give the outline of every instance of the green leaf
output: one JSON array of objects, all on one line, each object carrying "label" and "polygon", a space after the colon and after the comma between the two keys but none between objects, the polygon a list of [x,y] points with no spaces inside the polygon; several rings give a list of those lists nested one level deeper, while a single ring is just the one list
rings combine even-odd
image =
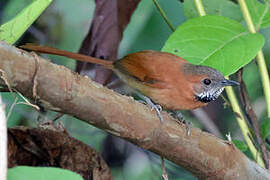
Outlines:
[{"label": "green leaf", "polygon": [[5,41],[10,44],[12,44],[16,42],[28,28],[39,16],[53,0],[35,0],[25,8],[16,16],[12,19],[4,24],[0,27],[0,40]]},{"label": "green leaf", "polygon": [[177,29],[169,38],[162,49],[162,51],[169,52],[179,56],[194,64],[200,64],[212,67],[220,71],[226,76],[232,74],[250,62],[256,55],[259,50],[263,47],[264,39],[262,35],[258,34],[253,34],[246,32],[245,28],[240,23],[221,16],[204,16],[202,17],[190,19],[180,26]]},{"label": "green leaf", "polygon": [[237,140],[236,139],[232,140],[232,141],[237,148],[241,151],[243,152],[247,151],[248,147],[243,141]]},{"label": "green leaf", "polygon": [[265,2],[265,4],[260,3],[258,0],[246,0],[246,3],[250,14],[252,18],[253,23],[255,24],[257,30],[261,28],[265,28],[269,26],[270,26],[270,4],[269,2]]},{"label": "green leaf", "polygon": [[[203,0],[202,2],[207,15],[218,15],[227,17],[231,19],[233,19],[240,22],[241,21],[243,20],[242,14],[239,6],[231,1],[225,0]],[[198,11],[197,10],[195,6],[195,4],[193,0],[188,0],[183,3],[182,2],[183,7],[183,11],[185,16],[190,19],[190,18],[199,17]]]},{"label": "green leaf", "polygon": [[270,118],[266,118],[268,119],[264,120],[260,127],[260,131],[263,139],[267,138],[270,134]]},{"label": "green leaf", "polygon": [[54,179],[61,180],[83,180],[83,179],[80,175],[68,170],[58,168],[46,167],[34,167],[22,166],[18,166],[8,170],[8,180],[38,180],[56,180]]}]

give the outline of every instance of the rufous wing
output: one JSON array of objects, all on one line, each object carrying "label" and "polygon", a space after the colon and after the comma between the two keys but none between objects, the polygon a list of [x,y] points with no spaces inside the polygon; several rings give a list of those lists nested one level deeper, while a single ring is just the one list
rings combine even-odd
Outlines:
[{"label": "rufous wing", "polygon": [[155,59],[154,56],[160,52],[150,51],[142,51],[142,52],[130,54],[119,60],[114,62],[114,68],[123,73],[130,76],[135,79],[151,87],[158,88],[165,88],[165,84],[161,79],[160,73],[156,66],[156,63],[154,63]]}]

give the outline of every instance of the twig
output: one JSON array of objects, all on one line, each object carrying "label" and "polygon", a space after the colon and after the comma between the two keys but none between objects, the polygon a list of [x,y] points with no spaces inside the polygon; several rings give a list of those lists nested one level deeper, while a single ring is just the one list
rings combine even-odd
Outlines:
[{"label": "twig", "polygon": [[15,104],[23,104],[28,105],[34,108],[39,111],[40,110],[39,106],[36,105],[31,103],[27,100],[28,99],[24,97],[21,93],[16,90],[15,90],[18,94],[25,102],[19,102]]},{"label": "twig", "polygon": [[238,81],[240,84],[239,90],[240,98],[242,105],[244,106],[244,110],[246,115],[248,119],[251,123],[252,127],[253,127],[256,138],[259,145],[259,147],[262,153],[262,155],[266,168],[269,169],[269,159],[266,147],[262,138],[261,135],[258,122],[258,119],[252,107],[248,94],[246,86],[242,78],[243,70],[243,68],[241,68],[237,73]]},{"label": "twig", "polygon": [[7,115],[7,120],[8,120],[14,108],[17,103],[18,99],[19,98],[15,97],[14,101],[11,106]]},{"label": "twig", "polygon": [[154,3],[157,9],[165,21],[169,27],[174,33],[175,29],[172,24],[169,20],[166,14],[158,3],[157,0],[153,0]]},{"label": "twig", "polygon": [[10,92],[13,92],[11,87],[10,86],[9,82],[8,81],[6,73],[1,69],[0,70],[1,74],[0,77],[5,83],[5,84]]},{"label": "twig", "polygon": [[165,180],[169,180],[167,170],[166,172],[165,162],[164,158],[161,156],[160,155],[161,160],[162,172],[162,179]]}]

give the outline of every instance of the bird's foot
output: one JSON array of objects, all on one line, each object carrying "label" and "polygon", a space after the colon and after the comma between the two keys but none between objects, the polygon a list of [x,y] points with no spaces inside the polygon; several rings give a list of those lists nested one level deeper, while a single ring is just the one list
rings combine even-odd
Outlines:
[{"label": "bird's foot", "polygon": [[182,113],[179,111],[171,111],[169,114],[180,122],[183,123],[185,123],[184,117]]},{"label": "bird's foot", "polygon": [[184,123],[186,125],[187,135],[188,136],[190,136],[190,128],[192,124],[192,123],[184,119],[184,118],[183,114],[179,111],[171,111],[169,114],[173,117],[179,121],[176,122],[180,123]]},{"label": "bird's foot", "polygon": [[151,108],[151,110],[155,110],[159,118],[162,123],[164,122],[163,118],[161,114],[162,110],[162,107],[158,104],[155,105],[153,102],[150,106]]},{"label": "bird's foot", "polygon": [[162,123],[164,122],[163,118],[161,114],[162,110],[162,107],[158,104],[154,104],[151,99],[146,96],[139,94],[138,94],[140,98],[142,98],[144,100],[145,104],[149,106],[151,109],[151,110],[155,110],[157,114],[157,115]]}]

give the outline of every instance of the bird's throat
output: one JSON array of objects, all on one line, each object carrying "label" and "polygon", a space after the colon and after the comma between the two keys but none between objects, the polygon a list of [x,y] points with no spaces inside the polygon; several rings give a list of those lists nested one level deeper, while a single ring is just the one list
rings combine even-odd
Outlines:
[{"label": "bird's throat", "polygon": [[199,101],[204,103],[208,103],[217,99],[222,92],[223,92],[224,88],[221,88],[215,91],[211,91],[203,92],[199,94],[195,95],[195,99]]}]

